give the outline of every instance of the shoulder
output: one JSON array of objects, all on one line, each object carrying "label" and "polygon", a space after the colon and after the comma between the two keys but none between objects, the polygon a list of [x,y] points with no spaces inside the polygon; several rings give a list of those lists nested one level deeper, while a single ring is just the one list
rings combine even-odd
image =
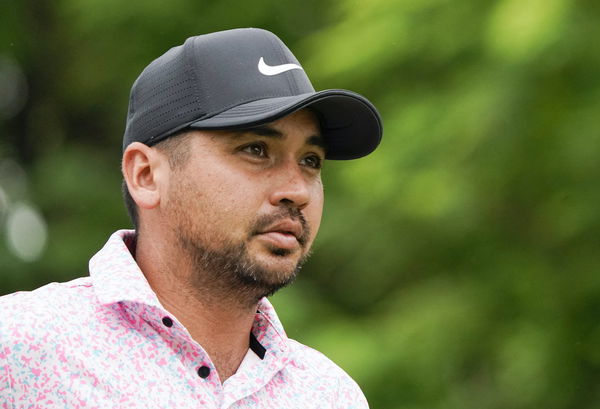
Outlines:
[{"label": "shoulder", "polygon": [[58,303],[68,303],[73,297],[78,298],[82,292],[85,293],[87,288],[91,289],[92,285],[90,277],[81,277],[70,281],[61,283],[53,282],[31,291],[21,291],[5,295],[0,297],[0,305],[4,307],[10,307],[19,306],[27,310]]},{"label": "shoulder", "polygon": [[68,322],[70,317],[81,316],[91,305],[95,296],[89,276],[63,283],[51,283],[32,291],[23,291],[10,294],[0,297],[0,336],[9,336],[18,329],[27,331],[27,329],[33,330],[42,328],[58,321]]},{"label": "shoulder", "polygon": [[307,367],[308,370],[321,373],[322,375],[329,376],[336,378],[349,378],[349,376],[336,364],[322,353],[295,340],[289,338],[289,342],[293,356]]},{"label": "shoulder", "polygon": [[0,297],[0,351],[0,357],[4,356],[9,364],[23,367],[33,358],[39,358],[46,357],[68,341],[68,336],[87,324],[93,316],[96,308],[95,295],[89,277],[76,279],[65,283],[52,283],[31,291],[17,292]]},{"label": "shoulder", "polygon": [[340,367],[322,353],[312,348],[291,339],[289,341],[292,359],[298,366],[302,367],[310,378],[316,380],[320,383],[319,388],[325,388],[336,391],[336,395],[335,399],[337,408],[353,408],[357,409],[368,408],[367,402],[362,391],[356,382]]},{"label": "shoulder", "polygon": [[28,401],[36,396],[42,399],[41,389],[45,390],[44,395],[56,397],[57,385],[64,381],[64,376],[73,368],[78,371],[84,367],[82,359],[71,360],[72,350],[81,355],[90,351],[85,348],[97,333],[97,328],[88,324],[92,321],[98,304],[89,276],[64,283],[52,283],[31,291],[18,292],[0,297],[0,385],[0,389],[8,386],[9,399]]}]

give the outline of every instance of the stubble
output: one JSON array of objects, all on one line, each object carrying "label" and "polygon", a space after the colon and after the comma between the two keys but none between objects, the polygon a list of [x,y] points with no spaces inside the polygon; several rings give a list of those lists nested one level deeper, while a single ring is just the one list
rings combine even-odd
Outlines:
[{"label": "stubble", "polygon": [[[191,230],[189,222],[180,223],[175,232],[178,244],[190,264],[192,274],[189,278],[189,284],[201,298],[207,296],[233,300],[245,306],[255,305],[262,297],[269,296],[293,282],[310,253],[306,248],[310,234],[309,228],[300,210],[294,207],[282,206],[271,214],[258,217],[251,225],[246,238],[236,243],[226,240],[222,237],[207,237],[201,232]],[[253,237],[269,226],[283,219],[294,219],[302,224],[302,235],[297,238],[303,254],[295,265],[285,270],[277,271],[261,263],[251,256],[248,250],[248,244]],[[271,246],[268,250],[272,257],[290,257],[292,251]],[[217,248],[214,243],[220,243]]]}]

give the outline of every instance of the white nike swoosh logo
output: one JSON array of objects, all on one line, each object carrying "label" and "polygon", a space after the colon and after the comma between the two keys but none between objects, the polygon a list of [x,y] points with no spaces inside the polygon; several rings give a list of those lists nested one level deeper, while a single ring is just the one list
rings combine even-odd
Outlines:
[{"label": "white nike swoosh logo", "polygon": [[261,57],[258,63],[258,68],[259,72],[266,76],[270,76],[277,75],[284,72],[295,69],[303,69],[299,65],[290,63],[289,64],[285,64],[274,66],[270,66],[265,63],[263,57]]}]

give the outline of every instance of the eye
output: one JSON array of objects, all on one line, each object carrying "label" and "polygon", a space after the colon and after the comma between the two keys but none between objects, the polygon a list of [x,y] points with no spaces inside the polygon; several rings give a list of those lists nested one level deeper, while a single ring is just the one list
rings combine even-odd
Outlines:
[{"label": "eye", "polygon": [[267,148],[265,144],[261,142],[254,142],[243,146],[240,150],[242,151],[261,158],[267,157]]},{"label": "eye", "polygon": [[315,169],[321,169],[322,165],[322,159],[319,155],[313,154],[311,154],[302,159],[301,163],[304,165],[308,166]]}]

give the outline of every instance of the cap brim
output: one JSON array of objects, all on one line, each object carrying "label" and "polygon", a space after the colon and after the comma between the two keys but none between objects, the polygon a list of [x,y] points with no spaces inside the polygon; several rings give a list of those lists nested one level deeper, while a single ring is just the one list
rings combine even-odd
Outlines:
[{"label": "cap brim", "polygon": [[382,126],[381,119],[375,107],[365,98],[358,94],[344,90],[325,90],[317,92],[292,96],[263,99],[241,104],[213,116],[193,122],[188,127],[194,129],[236,129],[255,126],[276,120],[298,110],[309,107],[317,113],[320,119],[322,135],[327,145],[327,159],[345,160],[358,158],[369,154],[379,145],[382,135]]}]

